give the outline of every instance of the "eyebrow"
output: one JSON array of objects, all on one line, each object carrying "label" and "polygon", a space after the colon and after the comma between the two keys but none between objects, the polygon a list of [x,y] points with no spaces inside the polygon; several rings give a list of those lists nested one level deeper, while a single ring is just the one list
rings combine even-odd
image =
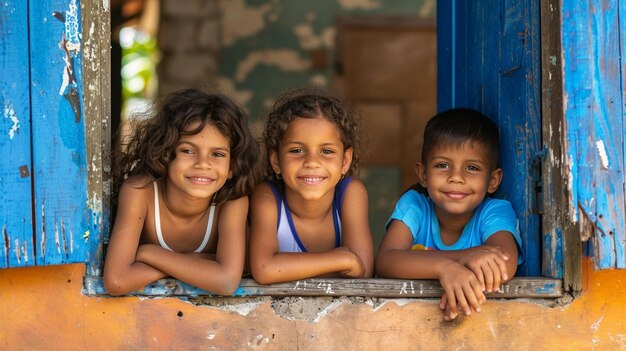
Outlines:
[{"label": "eyebrow", "polygon": [[[300,141],[294,140],[296,141],[287,141],[281,144],[287,146],[288,145],[292,144],[299,145],[306,145],[307,143]],[[338,143],[326,142],[328,143],[323,143],[318,146],[320,146],[324,147],[325,146],[340,146],[344,145],[340,142]]]},{"label": "eyebrow", "polygon": [[[489,163],[488,159],[487,161],[478,159],[470,159],[468,160],[463,160],[464,163],[476,163],[487,164]],[[435,155],[428,160],[432,162],[434,160],[439,159],[448,161],[452,160],[450,158],[442,156],[439,156]]]},{"label": "eyebrow", "polygon": [[[180,140],[176,145],[176,147],[178,147],[184,144],[190,145],[191,146],[195,148],[199,148],[198,145],[192,142],[184,140]],[[211,147],[211,150],[214,151],[216,150],[230,152],[230,147],[224,147],[219,146],[215,147]]]}]

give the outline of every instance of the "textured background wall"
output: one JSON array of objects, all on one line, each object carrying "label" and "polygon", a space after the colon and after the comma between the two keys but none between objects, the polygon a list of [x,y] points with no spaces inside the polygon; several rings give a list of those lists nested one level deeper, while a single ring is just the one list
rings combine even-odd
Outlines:
[{"label": "textured background wall", "polygon": [[331,0],[309,1],[264,0],[163,0],[160,28],[158,39],[162,53],[159,82],[161,93],[182,86],[196,86],[217,88],[235,97],[248,111],[253,121],[261,118],[278,94],[288,89],[313,84],[332,88],[333,61],[337,18],[341,16],[407,16],[434,19],[436,12],[436,0]]}]

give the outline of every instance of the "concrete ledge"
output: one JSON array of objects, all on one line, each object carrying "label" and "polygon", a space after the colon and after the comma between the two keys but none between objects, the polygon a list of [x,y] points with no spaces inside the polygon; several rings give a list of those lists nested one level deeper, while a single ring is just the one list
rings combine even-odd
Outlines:
[{"label": "concrete ledge", "polygon": [[[238,297],[255,296],[349,296],[399,298],[426,298],[441,297],[443,290],[437,280],[414,280],[373,278],[369,279],[344,279],[338,278],[316,279],[310,279],[266,285],[262,285],[249,278],[243,278],[239,287],[232,296]],[[515,277],[496,292],[487,294],[487,298],[557,298],[563,296],[562,280],[558,279],[535,277]],[[212,294],[174,279],[162,279],[146,286],[142,291],[132,292],[129,296],[164,297],[173,296],[185,297],[212,296]],[[108,296],[103,286],[101,277],[86,276],[84,280],[83,293],[87,295],[102,296]]]}]

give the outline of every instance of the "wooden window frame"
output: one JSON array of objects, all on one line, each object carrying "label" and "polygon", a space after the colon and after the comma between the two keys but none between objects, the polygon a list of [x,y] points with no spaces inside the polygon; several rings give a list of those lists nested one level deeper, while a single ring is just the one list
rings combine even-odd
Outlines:
[{"label": "wooden window frame", "polygon": [[[91,245],[89,258],[86,264],[83,293],[93,296],[107,296],[102,281],[103,260],[110,229],[111,130],[110,31],[109,8],[104,8],[102,2],[94,0],[82,0],[83,28],[99,28],[95,31],[85,30],[83,34],[83,46],[84,64],[96,68],[84,70],[84,97],[87,140],[87,155],[90,165],[97,165],[88,169],[88,185],[89,199],[94,199],[102,209],[92,224],[94,240]],[[443,292],[438,280],[379,279],[307,279],[284,283],[261,285],[249,278],[244,278],[236,292],[232,296],[249,296],[350,296],[396,298],[439,298]],[[488,294],[487,298],[560,298],[566,290],[580,290],[580,255],[576,256],[577,241],[565,239],[564,269],[564,279],[539,277],[516,277],[502,286],[500,291]],[[148,285],[143,290],[127,294],[131,296],[162,297],[176,296],[180,298],[213,295],[208,292],[173,279],[162,279]],[[541,28],[551,33],[545,51],[542,47],[542,63],[556,50],[560,50],[560,42],[553,32],[558,24],[549,8],[559,0],[549,0],[550,4],[542,5],[542,23],[545,16],[550,16],[551,24]],[[562,123],[562,109],[549,106],[544,95],[560,89],[553,79],[542,86],[544,105],[544,125]],[[565,214],[548,217],[544,213],[544,232],[552,233],[565,226],[569,237],[574,235]],[[556,166],[544,165],[544,186],[551,189],[560,187],[560,169]],[[544,260],[552,260],[556,263],[550,267],[560,267],[557,253],[544,249]],[[548,146],[560,151],[560,137]],[[554,74],[560,70],[544,64]],[[567,199],[564,193],[558,200],[565,204]],[[548,74],[548,70],[543,70],[542,75]],[[557,97],[553,102],[562,102]]]}]

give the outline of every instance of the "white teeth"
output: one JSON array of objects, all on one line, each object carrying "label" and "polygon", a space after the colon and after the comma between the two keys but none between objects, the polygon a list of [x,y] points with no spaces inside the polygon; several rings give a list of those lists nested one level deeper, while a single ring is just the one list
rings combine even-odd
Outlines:
[{"label": "white teeth", "polygon": [[311,177],[306,177],[302,179],[307,182],[314,182],[321,181],[324,179],[320,177],[313,178]]},{"label": "white teeth", "polygon": [[211,180],[208,178],[192,177],[188,178],[193,181],[202,182],[208,182]]}]

